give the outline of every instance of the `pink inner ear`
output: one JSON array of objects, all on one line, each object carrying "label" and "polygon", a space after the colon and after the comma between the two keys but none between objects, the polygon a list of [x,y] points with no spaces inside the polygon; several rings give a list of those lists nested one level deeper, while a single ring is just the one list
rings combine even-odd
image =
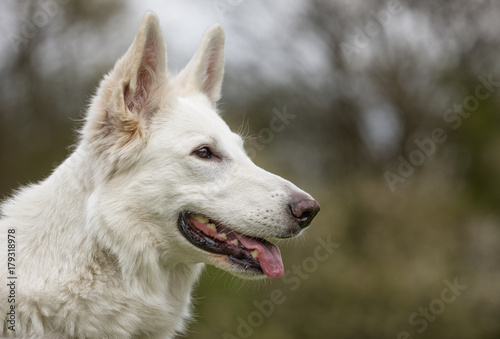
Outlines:
[{"label": "pink inner ear", "polygon": [[215,84],[216,84],[217,78],[216,80],[217,74],[217,67],[219,59],[218,60],[219,56],[216,49],[213,47],[208,51],[208,56],[206,62],[205,72],[202,87],[202,91],[205,93],[211,93]]},{"label": "pink inner ear", "polygon": [[135,91],[131,96],[128,86],[124,91],[125,102],[129,110],[137,115],[144,114],[148,111],[147,108],[150,99],[152,95],[158,88],[157,81],[157,76],[158,72],[161,72],[159,61],[157,41],[152,37],[150,32],[148,32],[140,64],[137,73]]},{"label": "pink inner ear", "polygon": [[221,76],[220,72],[221,70],[221,62],[223,62],[223,52],[220,48],[220,41],[219,37],[213,37],[208,44],[208,48],[204,57],[201,72],[201,91],[207,94],[212,101],[217,101],[219,97],[220,86]]}]

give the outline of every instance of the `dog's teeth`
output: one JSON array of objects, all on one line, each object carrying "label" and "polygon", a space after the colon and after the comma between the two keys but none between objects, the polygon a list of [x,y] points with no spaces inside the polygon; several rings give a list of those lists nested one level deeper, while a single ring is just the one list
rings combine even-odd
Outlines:
[{"label": "dog's teeth", "polygon": [[230,241],[234,246],[238,246],[239,244],[239,243],[238,239],[235,239]]},{"label": "dog's teeth", "polygon": [[258,251],[256,248],[254,251],[253,249],[250,253],[254,259],[257,259],[258,257]]},{"label": "dog's teeth", "polygon": [[209,218],[206,217],[202,215],[198,214],[191,214],[192,218],[193,218],[199,222],[203,224],[207,224],[209,222]]},{"label": "dog's teeth", "polygon": [[[217,231],[216,227],[214,223],[208,223],[207,225],[208,228],[216,232],[217,232]],[[208,218],[207,221],[208,222]]]},{"label": "dog's teeth", "polygon": [[227,240],[227,235],[224,233],[219,233],[219,235],[218,233],[219,237],[225,240]]}]

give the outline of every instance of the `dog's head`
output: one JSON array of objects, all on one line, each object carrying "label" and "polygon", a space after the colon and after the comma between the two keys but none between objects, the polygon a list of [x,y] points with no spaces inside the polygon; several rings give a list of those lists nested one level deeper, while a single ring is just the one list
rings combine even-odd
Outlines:
[{"label": "dog's head", "polygon": [[[149,12],[144,18],[133,44],[102,82],[98,92],[91,105],[82,137],[86,151],[93,159],[96,186],[92,198],[92,220],[98,220],[108,234],[126,239],[137,252],[153,246],[167,265],[175,265],[181,262],[193,263],[202,262],[212,264],[241,276],[261,276],[278,277],[284,274],[279,248],[265,239],[293,237],[301,233],[310,223],[319,210],[319,205],[312,197],[291,183],[256,166],[245,153],[241,137],[231,131],[217,113],[216,104],[220,96],[224,62],[224,33],[220,25],[214,25],[206,31],[195,55],[186,67],[173,79],[166,70],[166,54],[162,35],[156,16]],[[107,240],[111,247],[119,241]]]}]

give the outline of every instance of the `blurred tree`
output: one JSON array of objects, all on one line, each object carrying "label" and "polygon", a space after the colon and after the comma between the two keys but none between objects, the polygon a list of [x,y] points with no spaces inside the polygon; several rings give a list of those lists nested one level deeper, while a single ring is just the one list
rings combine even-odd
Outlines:
[{"label": "blurred tree", "polygon": [[94,71],[84,73],[76,66],[81,58],[86,56],[72,40],[82,38],[78,36],[87,26],[99,31],[113,17],[118,15],[123,7],[122,2],[117,0],[99,1],[75,1],[10,1],[4,4],[3,16],[8,17],[11,24],[3,34],[8,42],[2,52],[0,67],[2,74],[0,86],[0,157],[2,164],[0,168],[0,191],[5,195],[18,186],[41,178],[67,156],[67,148],[74,140],[74,120],[78,119],[89,95],[96,86],[101,75],[99,67],[95,67]]}]

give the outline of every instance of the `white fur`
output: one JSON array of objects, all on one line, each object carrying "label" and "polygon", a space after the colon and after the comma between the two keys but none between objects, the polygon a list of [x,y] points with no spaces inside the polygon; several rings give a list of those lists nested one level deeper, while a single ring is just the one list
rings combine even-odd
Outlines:
[{"label": "white fur", "polygon": [[[215,109],[222,84],[224,32],[218,24],[206,31],[196,54],[185,69],[173,80],[166,70],[166,55],[162,35],[155,15],[147,12],[132,45],[102,82],[89,108],[79,142],[73,154],[43,182],[23,188],[2,205],[0,225],[0,264],[3,276],[7,277],[7,229],[16,229],[16,332],[8,331],[4,320],[3,336],[33,338],[170,338],[184,330],[185,322],[190,316],[190,294],[204,264],[212,264],[241,276],[247,274],[221,256],[209,254],[191,245],[178,231],[177,220],[180,212],[187,210],[209,215],[240,232],[263,237],[283,237],[290,233],[290,218],[286,210],[290,195],[296,193],[305,194],[292,184],[255,166],[244,152],[242,139],[230,131]],[[191,153],[201,146],[210,146],[222,159],[204,161]],[[4,279],[0,285],[0,310],[5,317],[10,305],[7,301],[8,290]]]}]

